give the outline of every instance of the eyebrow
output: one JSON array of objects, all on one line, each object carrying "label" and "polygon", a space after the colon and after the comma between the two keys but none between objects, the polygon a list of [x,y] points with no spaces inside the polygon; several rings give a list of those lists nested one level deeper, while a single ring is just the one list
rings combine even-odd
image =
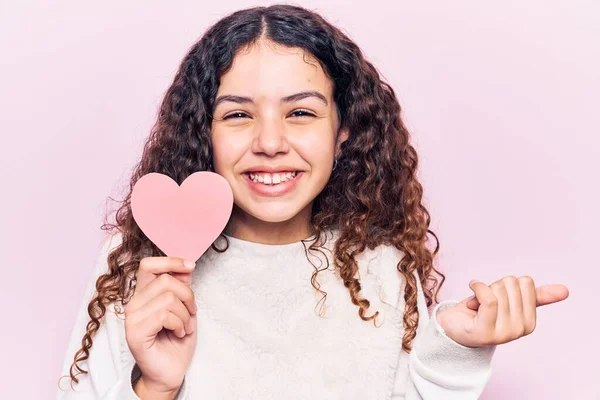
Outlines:
[{"label": "eyebrow", "polygon": [[[305,91],[297,93],[284,97],[280,99],[280,103],[290,103],[298,101],[310,97],[314,97],[322,101],[327,107],[329,104],[327,98],[321,93],[317,91]],[[242,104],[253,103],[253,99],[249,97],[240,96],[232,95],[220,95],[216,100],[214,106],[215,110],[220,103],[228,101],[237,103]]]}]

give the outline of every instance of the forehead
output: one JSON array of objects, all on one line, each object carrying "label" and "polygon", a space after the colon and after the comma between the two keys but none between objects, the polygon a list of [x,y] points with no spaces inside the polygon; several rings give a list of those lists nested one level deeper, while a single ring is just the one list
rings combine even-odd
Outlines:
[{"label": "forehead", "polygon": [[331,94],[332,84],[317,60],[308,52],[300,48],[283,46],[266,40],[260,40],[254,44],[239,50],[234,58],[231,68],[221,76],[218,94],[224,93],[239,95],[249,95],[258,99],[274,97],[278,98],[304,90],[318,90],[329,98]]}]

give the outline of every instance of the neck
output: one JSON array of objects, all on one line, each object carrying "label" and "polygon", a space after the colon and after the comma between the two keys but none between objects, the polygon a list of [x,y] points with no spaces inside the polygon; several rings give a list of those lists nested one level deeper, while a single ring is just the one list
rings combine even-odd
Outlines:
[{"label": "neck", "polygon": [[240,239],[253,242],[265,244],[286,244],[300,241],[311,236],[312,232],[310,225],[310,221],[312,205],[311,203],[295,216],[287,221],[275,222],[269,222],[260,220],[245,212],[234,204],[231,217],[224,231],[225,234]]}]

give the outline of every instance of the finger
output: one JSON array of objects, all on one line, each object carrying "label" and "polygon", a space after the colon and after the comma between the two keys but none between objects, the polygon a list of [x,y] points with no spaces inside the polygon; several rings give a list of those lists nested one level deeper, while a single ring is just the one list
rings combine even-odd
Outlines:
[{"label": "finger", "polygon": [[[536,289],[536,306],[541,306],[546,305],[564,300],[569,297],[569,291],[567,287],[563,285],[559,284],[553,284],[549,285],[542,285]],[[475,296],[471,296],[471,297],[464,300],[467,307],[473,310],[477,310],[480,304]]]},{"label": "finger", "polygon": [[468,308],[477,311],[480,305],[480,304],[477,299],[478,298],[474,295],[464,300],[463,301]]},{"label": "finger", "polygon": [[157,324],[150,323],[148,327],[144,327],[144,330],[147,335],[153,334],[157,334],[163,326],[168,329],[173,329],[183,328],[184,333],[191,333],[191,316],[181,301],[171,292],[166,292],[151,300],[143,307],[130,316],[134,324],[140,321],[147,322],[153,319],[159,320],[159,322],[165,322],[166,314],[174,314],[180,322],[174,325],[171,317],[171,325],[162,325],[159,329]]},{"label": "finger", "polygon": [[167,273],[172,276],[187,286],[190,286],[192,282],[192,273],[183,273],[174,272],[170,273]]},{"label": "finger", "polygon": [[510,324],[510,303],[508,294],[505,283],[503,279],[501,279],[491,284],[490,287],[492,291],[496,297],[498,302],[497,306],[498,310],[496,318],[496,332],[503,332]]},{"label": "finger", "polygon": [[185,323],[178,316],[171,312],[165,312],[158,315],[150,315],[145,319],[140,322],[150,329],[150,335],[156,335],[164,328],[172,331],[177,337],[182,338],[186,335],[185,327]]},{"label": "finger", "polygon": [[469,285],[473,291],[480,305],[478,311],[477,318],[485,328],[493,330],[495,327],[498,311],[498,301],[491,288],[483,282],[472,280]]},{"label": "finger", "polygon": [[550,304],[558,302],[566,299],[569,295],[569,291],[567,287],[563,285],[559,284],[551,284],[547,285],[543,285],[536,288],[536,302],[537,306],[541,306]]},{"label": "finger", "polygon": [[518,330],[522,328],[524,324],[523,304],[521,290],[519,282],[517,278],[513,276],[506,276],[503,280],[508,297],[509,318],[508,323],[508,327],[512,327],[514,330]]},{"label": "finger", "polygon": [[521,276],[519,279],[523,304],[523,310],[525,330],[526,335],[531,333],[535,329],[537,317],[536,290],[534,280],[529,276]]},{"label": "finger", "polygon": [[195,263],[190,261],[190,262],[178,257],[145,257],[140,262],[137,274],[136,290],[141,290],[148,284],[162,274],[169,273],[191,273],[195,267]]},{"label": "finger", "polygon": [[154,298],[158,297],[164,293],[172,293],[178,300],[180,302],[184,304],[190,314],[195,314],[197,310],[196,306],[194,293],[190,287],[184,284],[169,274],[162,274],[140,291],[136,290],[134,295],[126,306],[126,312],[130,313],[134,312],[138,309],[143,307]]}]

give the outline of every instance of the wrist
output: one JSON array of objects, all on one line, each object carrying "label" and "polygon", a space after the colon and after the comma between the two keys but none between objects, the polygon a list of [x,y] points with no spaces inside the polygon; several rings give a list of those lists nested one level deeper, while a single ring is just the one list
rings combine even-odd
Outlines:
[{"label": "wrist", "polygon": [[181,387],[181,383],[179,387],[171,389],[166,388],[162,388],[146,380],[141,376],[136,382],[133,387],[134,391],[140,398],[144,400],[148,399],[157,400],[174,400],[176,397]]}]

